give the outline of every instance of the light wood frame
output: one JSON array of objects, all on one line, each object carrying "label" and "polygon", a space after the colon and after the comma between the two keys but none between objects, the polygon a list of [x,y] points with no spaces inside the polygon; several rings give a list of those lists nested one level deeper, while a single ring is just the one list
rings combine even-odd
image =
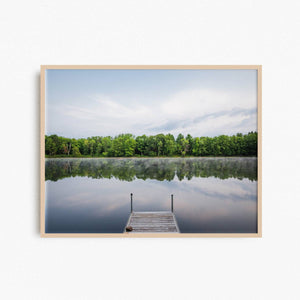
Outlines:
[{"label": "light wood frame", "polygon": [[[40,82],[40,166],[40,233],[41,237],[103,237],[111,238],[113,237],[148,238],[173,238],[210,237],[208,238],[217,237],[257,237],[255,238],[262,237],[262,66],[260,65],[41,65]],[[180,233],[176,234],[160,233],[137,233],[133,234],[121,233],[113,234],[115,233],[79,233],[81,234],[73,233],[45,233],[45,91],[45,72],[49,69],[182,69],[217,70],[235,70],[248,69],[257,70],[257,106],[258,152],[257,160],[258,164],[257,193],[257,233]]]}]

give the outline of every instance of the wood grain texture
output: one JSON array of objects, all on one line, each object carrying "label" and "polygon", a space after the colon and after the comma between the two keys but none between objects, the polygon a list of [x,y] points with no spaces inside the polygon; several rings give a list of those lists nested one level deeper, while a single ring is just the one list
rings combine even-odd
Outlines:
[{"label": "wood grain texture", "polygon": [[178,233],[180,232],[177,224],[175,216],[172,212],[166,211],[160,211],[156,212],[132,212],[130,216],[126,226],[124,231],[126,232],[126,227],[130,226],[134,229],[130,233]]}]

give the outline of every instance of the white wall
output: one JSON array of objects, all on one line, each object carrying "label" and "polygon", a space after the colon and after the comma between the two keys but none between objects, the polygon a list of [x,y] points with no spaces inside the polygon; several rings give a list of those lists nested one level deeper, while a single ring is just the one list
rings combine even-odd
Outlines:
[{"label": "white wall", "polygon": [[[1,242],[0,270],[1,280],[0,295],[2,299],[207,299],[299,299],[300,260],[299,233],[300,223],[299,156],[299,78],[300,72],[299,13],[300,1],[201,0],[189,1],[162,0],[103,1],[97,0],[73,1],[53,0],[2,1],[0,12],[0,62],[1,182],[1,214],[0,218]],[[263,64],[263,239],[41,239],[38,234],[39,180],[39,64]]]}]

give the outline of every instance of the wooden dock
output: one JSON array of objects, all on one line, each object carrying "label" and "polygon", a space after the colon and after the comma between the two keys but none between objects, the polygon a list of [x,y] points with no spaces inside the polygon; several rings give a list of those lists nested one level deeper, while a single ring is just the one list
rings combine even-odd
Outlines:
[{"label": "wooden dock", "polygon": [[[124,232],[129,233],[180,233],[176,220],[175,215],[170,211],[158,211],[156,212],[133,212],[131,213],[126,226]],[[132,229],[132,231],[126,232],[126,229],[130,226]]]},{"label": "wooden dock", "polygon": [[175,216],[173,212],[173,195],[171,195],[171,211],[153,211],[141,212],[133,211],[133,195],[131,192],[131,213],[129,217],[128,221],[124,229],[124,233],[180,233]]}]

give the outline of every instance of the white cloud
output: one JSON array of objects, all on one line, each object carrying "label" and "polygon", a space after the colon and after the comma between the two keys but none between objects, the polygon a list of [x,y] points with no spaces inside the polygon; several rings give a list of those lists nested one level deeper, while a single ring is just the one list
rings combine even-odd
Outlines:
[{"label": "white cloud", "polygon": [[[193,135],[207,135],[230,134],[234,134],[238,132],[244,132],[256,130],[256,119],[255,114],[257,98],[255,94],[237,93],[231,93],[224,91],[220,91],[195,89],[183,91],[172,96],[166,101],[161,104],[161,122],[158,124],[153,123],[152,129],[159,129],[163,132],[177,133],[181,132],[185,134],[190,133]],[[250,117],[251,122],[244,122],[242,126],[238,126]]]},{"label": "white cloud", "polygon": [[155,101],[155,105],[141,98],[140,104],[136,104],[135,100],[126,99],[119,95],[114,97],[105,95],[97,95],[84,102],[84,106],[68,105],[63,105],[58,109],[64,115],[57,118],[52,118],[50,128],[57,128],[56,133],[63,126],[66,132],[77,132],[79,136],[104,135],[116,135],[120,133],[132,133],[135,135],[146,134],[171,133],[175,135],[181,133],[185,134],[189,133],[194,136],[205,135],[234,134],[238,132],[244,133],[252,130],[256,130],[256,93],[242,92],[232,92],[216,90],[202,89],[182,90],[164,99],[160,99],[160,102]]}]

